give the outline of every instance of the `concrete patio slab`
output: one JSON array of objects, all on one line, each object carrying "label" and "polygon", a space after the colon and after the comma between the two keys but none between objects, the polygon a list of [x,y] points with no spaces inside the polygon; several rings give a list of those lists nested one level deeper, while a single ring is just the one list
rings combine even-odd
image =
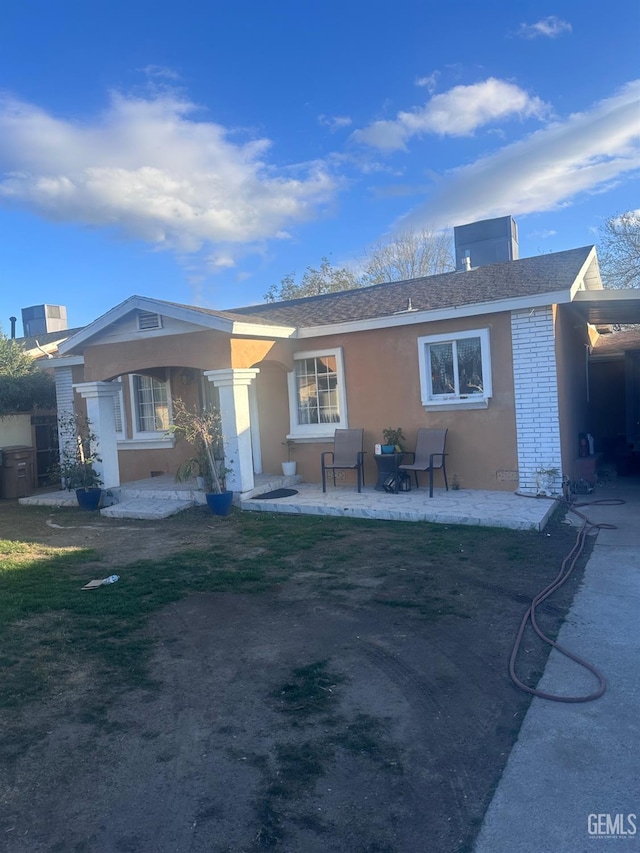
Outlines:
[{"label": "concrete patio slab", "polygon": [[273,500],[242,500],[239,505],[243,510],[297,514],[324,515],[412,522],[425,521],[437,523],[487,526],[526,530],[542,530],[555,508],[555,502],[548,499],[531,499],[511,492],[478,490],[451,490],[435,489],[433,498],[429,498],[427,489],[393,494],[377,491],[372,487],[365,487],[360,494],[352,487],[328,487],[324,494],[319,485],[301,483],[295,487],[299,494]]},{"label": "concrete patio slab", "polygon": [[[425,521],[437,523],[501,527],[523,530],[542,530],[555,508],[555,502],[546,498],[534,499],[520,496],[512,492],[479,490],[435,490],[433,498],[429,498],[427,488],[392,494],[365,487],[359,494],[353,486],[330,486],[324,494],[319,484],[300,483],[300,476],[286,477],[265,474],[257,475],[254,489],[236,497],[236,503],[242,510],[296,514],[307,514],[413,522]],[[153,519],[166,517],[191,506],[206,504],[204,492],[197,490],[194,483],[177,483],[173,476],[166,475],[125,484],[109,492],[113,504],[100,511],[107,517]],[[77,506],[75,495],[67,490],[21,498],[19,502],[24,505],[41,506]],[[298,492],[294,496],[270,500],[252,500],[256,496],[282,487],[293,488]],[[171,511],[165,504],[172,502]]]}]

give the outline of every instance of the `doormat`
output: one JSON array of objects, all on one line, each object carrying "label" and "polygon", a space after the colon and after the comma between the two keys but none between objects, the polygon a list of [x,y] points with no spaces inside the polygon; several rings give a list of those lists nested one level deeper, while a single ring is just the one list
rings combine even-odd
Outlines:
[{"label": "doormat", "polygon": [[298,494],[298,490],[281,488],[276,490],[265,493],[261,495],[255,496],[251,499],[256,500],[274,499],[278,498],[289,497]]}]

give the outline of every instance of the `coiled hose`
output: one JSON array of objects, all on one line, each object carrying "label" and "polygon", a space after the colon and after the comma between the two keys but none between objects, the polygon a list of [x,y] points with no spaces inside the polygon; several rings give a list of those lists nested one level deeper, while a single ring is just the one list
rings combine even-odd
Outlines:
[{"label": "coiled hose", "polygon": [[[574,546],[564,559],[559,572],[555,579],[533,599],[522,620],[514,643],[509,662],[509,674],[515,685],[522,690],[540,698],[565,703],[585,703],[599,698],[605,693],[607,684],[604,675],[593,665],[545,635],[538,625],[536,617],[536,608],[548,598],[568,580],[585,546],[586,538],[592,530],[607,529],[617,529],[615,524],[593,523],[576,508],[597,505],[611,506],[625,504],[624,500],[617,499],[593,501],[587,503],[571,504],[563,498],[552,498],[552,500],[565,504],[569,510],[579,516],[584,522],[578,532]],[[533,629],[540,639],[564,655],[585,668],[593,674],[599,683],[598,689],[585,696],[564,696],[553,694],[528,686],[518,678],[514,669],[526,627],[530,620]]]}]

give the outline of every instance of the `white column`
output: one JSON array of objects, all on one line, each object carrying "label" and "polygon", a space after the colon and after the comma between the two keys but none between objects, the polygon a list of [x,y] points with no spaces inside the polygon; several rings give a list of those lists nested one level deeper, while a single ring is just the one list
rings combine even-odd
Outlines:
[{"label": "white column", "polygon": [[71,366],[55,367],[54,372],[55,376],[59,447],[61,455],[74,455],[76,446],[75,431],[70,433],[61,428],[61,423],[66,424],[75,413],[72,371]]},{"label": "white column", "polygon": [[556,494],[562,494],[562,472],[555,340],[552,307],[546,306],[534,310],[514,311],[511,316],[515,403],[518,452],[519,491],[528,494],[536,494],[542,490]]},{"label": "white column", "polygon": [[259,372],[258,368],[246,369],[227,368],[218,370],[205,371],[204,375],[219,389],[220,409],[225,449],[225,462],[231,472],[227,477],[227,485],[229,489],[238,492],[245,492],[254,488],[249,387]]},{"label": "white column", "polygon": [[101,459],[94,466],[101,476],[104,489],[119,487],[120,483],[114,408],[115,398],[119,393],[122,386],[122,382],[114,381],[110,382],[97,381],[77,384],[72,387],[86,400],[87,415],[91,425],[91,429],[96,438],[96,445],[95,450]]}]

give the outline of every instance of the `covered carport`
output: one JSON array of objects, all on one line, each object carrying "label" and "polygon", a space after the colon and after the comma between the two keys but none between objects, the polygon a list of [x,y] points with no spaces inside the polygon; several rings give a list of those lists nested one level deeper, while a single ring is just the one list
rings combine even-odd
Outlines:
[{"label": "covered carport", "polygon": [[572,302],[584,318],[599,333],[590,348],[588,362],[589,416],[589,432],[594,436],[595,448],[603,464],[614,466],[618,477],[640,473],[640,290],[636,289],[579,291]]}]

